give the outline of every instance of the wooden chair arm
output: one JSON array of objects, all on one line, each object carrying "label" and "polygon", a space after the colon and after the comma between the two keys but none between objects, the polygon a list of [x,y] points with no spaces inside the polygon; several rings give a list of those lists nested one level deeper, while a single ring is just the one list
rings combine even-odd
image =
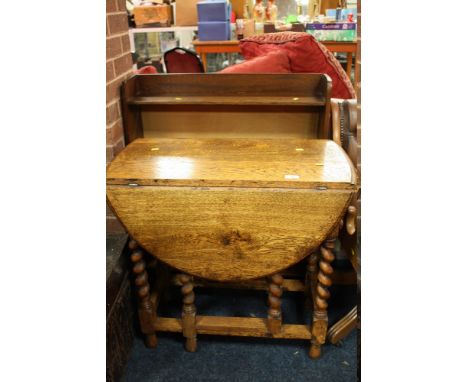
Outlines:
[{"label": "wooden chair arm", "polygon": [[[350,99],[348,100],[332,98],[331,101],[331,106],[332,136],[333,140],[338,144],[344,148],[356,168],[358,157],[357,130],[357,103],[355,99]],[[356,207],[358,195],[356,193],[348,209],[345,219],[345,226],[347,233],[351,236],[355,235],[356,229],[357,209]]]},{"label": "wooden chair arm", "polygon": [[332,98],[331,100],[332,126],[332,137],[334,141],[345,149],[353,163],[356,167],[358,158],[357,141],[357,103],[356,99],[348,99],[348,100]]}]

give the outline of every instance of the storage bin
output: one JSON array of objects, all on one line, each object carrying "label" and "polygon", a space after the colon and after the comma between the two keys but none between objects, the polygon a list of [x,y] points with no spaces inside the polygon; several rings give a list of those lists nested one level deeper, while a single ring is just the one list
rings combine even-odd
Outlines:
[{"label": "storage bin", "polygon": [[198,21],[201,22],[206,22],[223,21],[230,20],[231,16],[231,5],[225,0],[205,0],[197,3]]},{"label": "storage bin", "polygon": [[223,41],[231,39],[231,25],[229,20],[225,21],[198,22],[198,37],[200,41]]}]

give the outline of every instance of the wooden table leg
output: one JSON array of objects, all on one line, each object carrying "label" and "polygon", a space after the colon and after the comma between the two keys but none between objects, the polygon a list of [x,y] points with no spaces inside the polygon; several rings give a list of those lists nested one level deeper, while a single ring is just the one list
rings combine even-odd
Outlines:
[{"label": "wooden table leg", "polygon": [[145,342],[147,347],[154,348],[157,346],[157,339],[153,324],[155,322],[156,316],[155,308],[152,303],[150,297],[150,286],[148,282],[148,275],[146,269],[146,263],[143,257],[144,253],[142,249],[138,248],[137,244],[134,240],[130,240],[129,247],[132,251],[131,255],[131,259],[133,263],[133,273],[136,275],[134,283],[135,282],[138,298],[138,312],[141,330],[145,335]]},{"label": "wooden table leg", "polygon": [[269,289],[268,304],[269,306],[267,323],[270,333],[275,334],[280,333],[282,324],[281,301],[283,277],[279,274],[274,274],[270,279]]},{"label": "wooden table leg", "polygon": [[183,296],[183,300],[182,323],[183,335],[186,339],[186,343],[185,346],[187,351],[191,352],[195,352],[197,347],[196,330],[196,308],[194,303],[195,297],[193,290],[194,288],[193,279],[191,276],[184,274],[179,275],[179,279],[182,284],[181,291]]},{"label": "wooden table leg", "polygon": [[205,73],[206,73],[208,69],[207,62],[207,58],[206,53],[203,52],[201,53],[200,54],[203,65]]},{"label": "wooden table leg", "polygon": [[317,270],[318,254],[317,252],[313,252],[313,253],[309,255],[308,259],[306,279],[305,287],[305,291],[310,293],[311,297],[311,301],[315,301],[315,295],[317,280]]},{"label": "wooden table leg", "polygon": [[317,276],[317,280],[314,299],[314,309],[312,321],[312,334],[311,345],[309,355],[312,358],[318,358],[321,354],[321,345],[325,343],[328,325],[328,318],[327,309],[328,305],[326,300],[329,298],[330,294],[327,288],[332,285],[331,274],[333,273],[333,269],[331,263],[334,259],[333,249],[335,244],[335,238],[329,239],[321,246],[320,251],[319,269]]}]

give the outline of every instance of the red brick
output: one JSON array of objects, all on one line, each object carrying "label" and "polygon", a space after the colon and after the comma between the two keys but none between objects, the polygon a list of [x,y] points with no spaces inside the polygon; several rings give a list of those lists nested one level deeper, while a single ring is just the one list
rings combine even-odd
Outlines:
[{"label": "red brick", "polygon": [[122,138],[121,140],[116,143],[113,147],[113,153],[115,157],[124,147],[124,139]]},{"label": "red brick", "polygon": [[108,164],[113,158],[114,157],[113,152],[113,146],[107,145],[106,148],[106,164]]},{"label": "red brick", "polygon": [[106,13],[115,12],[118,10],[116,0],[106,0]]},{"label": "red brick", "polygon": [[108,60],[122,54],[121,42],[121,38],[119,37],[113,37],[115,38],[110,38],[106,40],[106,59]]},{"label": "red brick", "polygon": [[117,9],[120,11],[126,11],[126,0],[117,0]]},{"label": "red brick", "polygon": [[106,125],[109,125],[115,122],[119,117],[120,116],[119,111],[118,102],[116,102],[106,107]]},{"label": "red brick", "polygon": [[[106,145],[108,146],[112,146],[112,128],[110,127],[106,127]],[[111,148],[112,150],[112,147]],[[113,151],[112,152],[113,154]]]},{"label": "red brick", "polygon": [[125,55],[114,60],[115,74],[117,77],[129,71],[132,67],[132,59],[130,54],[125,54]]},{"label": "red brick", "polygon": [[121,37],[122,47],[122,52],[127,53],[125,52],[130,52],[131,47],[130,46],[130,39],[129,35],[126,35]]},{"label": "red brick", "polygon": [[113,62],[111,61],[106,63],[106,83],[110,82],[111,81],[115,78],[114,67]]},{"label": "red brick", "polygon": [[117,146],[122,139],[123,142],[123,137],[124,135],[122,123],[119,119],[112,127],[112,131],[111,133],[112,137],[112,142]]},{"label": "red brick", "polygon": [[117,99],[119,99],[120,95],[119,91],[120,89],[121,81],[116,80],[112,82],[106,86],[106,102],[107,104]]},{"label": "red brick", "polygon": [[107,18],[109,25],[109,29],[110,35],[111,35],[128,31],[129,27],[128,26],[128,22],[126,13],[120,13],[122,14],[108,15]]},{"label": "red brick", "polygon": [[116,217],[106,217],[106,229],[107,233],[125,233],[125,230]]},{"label": "red brick", "polygon": [[106,16],[106,37],[109,36],[110,32],[109,31],[109,26],[108,21]]}]

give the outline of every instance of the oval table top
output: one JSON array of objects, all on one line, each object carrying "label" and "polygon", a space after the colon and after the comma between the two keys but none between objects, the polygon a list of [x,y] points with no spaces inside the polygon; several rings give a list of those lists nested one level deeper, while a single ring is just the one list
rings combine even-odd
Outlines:
[{"label": "oval table top", "polygon": [[143,248],[163,262],[181,271],[203,278],[220,281],[246,280],[270,275],[297,263],[320,245],[338,225],[355,191],[355,172],[345,152],[332,141],[323,140],[187,139],[138,139],[125,148],[107,168],[107,196],[110,205],[128,232]]}]

